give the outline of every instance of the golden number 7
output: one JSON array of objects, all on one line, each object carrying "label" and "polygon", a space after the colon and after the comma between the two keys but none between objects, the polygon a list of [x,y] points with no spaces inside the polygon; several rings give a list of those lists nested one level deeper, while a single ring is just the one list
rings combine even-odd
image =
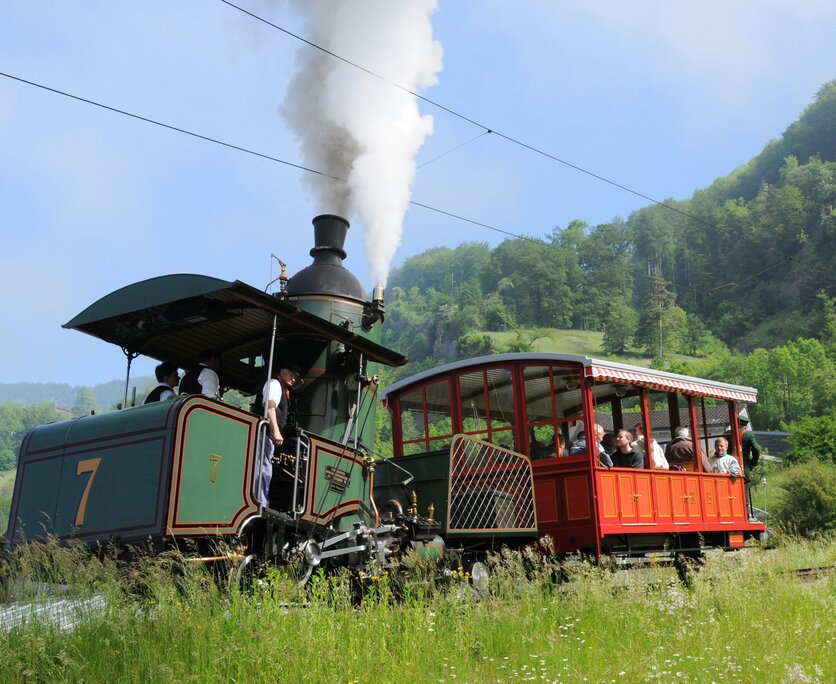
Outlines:
[{"label": "golden number 7", "polygon": [[210,476],[210,481],[215,482],[220,461],[222,460],[222,456],[214,453],[210,455],[210,460],[213,464]]},{"label": "golden number 7", "polygon": [[91,473],[85,487],[76,513],[75,524],[76,528],[84,523],[85,514],[90,490],[96,473],[101,461],[100,457],[89,459],[79,461],[77,465],[76,472],[76,476],[86,473]]}]

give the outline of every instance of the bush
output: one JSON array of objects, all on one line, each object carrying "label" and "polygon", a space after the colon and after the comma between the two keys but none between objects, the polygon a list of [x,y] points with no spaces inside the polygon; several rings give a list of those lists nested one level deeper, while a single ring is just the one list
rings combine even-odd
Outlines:
[{"label": "bush", "polygon": [[814,417],[806,417],[796,423],[792,423],[788,428],[792,434],[789,440],[792,447],[785,457],[787,462],[801,462],[811,460],[828,461],[836,464],[836,408],[825,415]]},{"label": "bush", "polygon": [[813,533],[823,533],[836,530],[836,467],[827,463],[811,461],[792,467],[784,473],[780,485],[782,492],[773,512],[779,522],[803,535],[809,535]]}]

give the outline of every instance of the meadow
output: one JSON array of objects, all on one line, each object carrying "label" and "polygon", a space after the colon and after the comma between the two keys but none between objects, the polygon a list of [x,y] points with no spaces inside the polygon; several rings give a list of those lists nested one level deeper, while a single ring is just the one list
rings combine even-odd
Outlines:
[{"label": "meadow", "polygon": [[779,538],[771,551],[752,546],[737,553],[712,553],[687,587],[678,581],[670,567],[625,570],[580,562],[564,564],[539,556],[505,552],[490,558],[491,586],[485,595],[475,595],[464,575],[455,569],[450,580],[438,583],[425,563],[410,558],[399,571],[361,580],[348,574],[315,575],[303,591],[280,569],[270,569],[246,591],[224,591],[207,571],[174,555],[145,559],[121,569],[111,558],[95,559],[79,548],[60,548],[53,544],[18,550],[4,558],[4,577],[16,583],[17,598],[44,598],[42,591],[61,587],[65,595],[104,597],[99,603],[80,604],[73,630],[33,619],[0,633],[0,682],[424,682],[827,682],[836,681],[836,578],[831,574],[801,580],[792,572],[799,567],[836,565],[836,539],[801,541]]}]

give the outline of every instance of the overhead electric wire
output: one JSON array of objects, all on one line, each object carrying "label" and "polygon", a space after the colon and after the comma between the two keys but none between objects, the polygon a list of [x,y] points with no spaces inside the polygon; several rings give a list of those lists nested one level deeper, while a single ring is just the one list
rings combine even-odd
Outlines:
[{"label": "overhead electric wire", "polygon": [[629,193],[711,228],[745,240],[763,249],[771,251],[787,260],[791,261],[796,258],[768,245],[763,244],[747,236],[722,227],[605,177],[536,147],[510,135],[502,133],[495,128],[487,126],[459,112],[379,74],[372,70],[323,47],[228,0],[219,0],[224,4],[297,40],[361,71],[451,115],[506,140],[511,143],[552,160]]},{"label": "overhead electric wire", "polygon": [[[276,157],[156,120],[51,87],[0,71],[0,76],[87,104],[99,108],[208,142],[324,177],[339,182],[346,182],[342,178]],[[410,204],[426,210],[518,239],[529,241],[548,247],[550,244],[541,239],[516,233],[448,211],[410,199]],[[683,290],[690,294],[701,294],[722,301],[733,302],[733,300],[718,296],[711,291],[697,290],[690,286],[684,286],[671,282],[670,286],[678,290]],[[633,269],[625,264],[624,268],[630,268],[632,275],[645,278],[655,282],[659,280],[660,276],[652,276]],[[766,270],[770,270],[789,262],[792,258],[788,258]],[[720,287],[729,287],[736,283],[729,283]]]},{"label": "overhead electric wire", "polygon": [[492,133],[492,131],[488,130],[462,143],[431,159],[416,166],[416,169],[420,169],[467,145],[484,136]]},{"label": "overhead electric wire", "polygon": [[748,276],[737,281],[733,281],[713,288],[707,291],[707,294],[712,294],[718,290],[728,288],[726,287],[738,286],[743,283],[759,276],[783,265],[787,263],[790,260],[785,260]]},{"label": "overhead electric wire", "polygon": [[54,88],[4,72],[0,72],[1,76],[69,98],[106,110],[206,141],[226,147],[318,175],[342,182],[345,181],[327,173],[323,172],[230,143],[140,115]]}]

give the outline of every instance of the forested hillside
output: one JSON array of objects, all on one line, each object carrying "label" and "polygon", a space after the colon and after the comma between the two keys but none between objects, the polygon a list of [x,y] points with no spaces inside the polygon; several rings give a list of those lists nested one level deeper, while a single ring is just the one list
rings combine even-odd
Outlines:
[{"label": "forested hillside", "polygon": [[[483,243],[467,243],[454,248],[433,248],[406,261],[390,278],[384,342],[411,356],[408,372],[473,354],[530,349],[538,328],[560,328],[603,332],[603,353],[618,357],[628,352],[646,354],[656,367],[693,372],[760,387],[762,418],[772,425],[799,418],[794,391],[812,391],[809,376],[800,382],[797,369],[788,369],[783,390],[763,391],[771,379],[763,363],[775,365],[779,349],[785,351],[811,373],[817,364],[819,394],[800,403],[821,412],[834,380],[833,333],[833,246],[836,230],[836,87],[836,80],[823,86],[813,102],[779,139],[769,142],[757,157],[685,200],[668,200],[594,227],[578,219],[545,235],[508,239],[493,249]],[[510,344],[498,346],[491,332],[516,331]],[[679,353],[706,360],[683,365]],[[743,356],[759,348],[756,358]]]},{"label": "forested hillside", "polygon": [[[34,382],[0,383],[0,402],[18,402],[23,404],[48,403],[59,408],[74,411],[77,407],[80,415],[94,409],[100,411],[112,409],[117,403],[123,401],[125,385],[124,380],[113,380],[108,382],[95,385],[91,387],[70,385],[66,383],[42,383]],[[137,387],[138,391],[144,391],[148,384],[153,384],[154,378],[144,376],[131,378],[131,386]]]}]

